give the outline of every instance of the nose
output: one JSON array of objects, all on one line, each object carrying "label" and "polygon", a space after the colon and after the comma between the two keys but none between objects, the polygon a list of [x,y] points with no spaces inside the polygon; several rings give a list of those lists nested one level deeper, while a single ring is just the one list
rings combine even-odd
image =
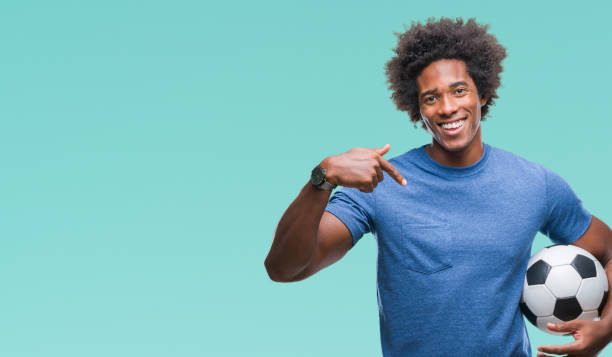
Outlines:
[{"label": "nose", "polygon": [[453,96],[443,95],[440,99],[439,101],[438,112],[439,115],[445,117],[449,117],[456,113],[458,107],[456,102],[454,98],[451,97]]}]

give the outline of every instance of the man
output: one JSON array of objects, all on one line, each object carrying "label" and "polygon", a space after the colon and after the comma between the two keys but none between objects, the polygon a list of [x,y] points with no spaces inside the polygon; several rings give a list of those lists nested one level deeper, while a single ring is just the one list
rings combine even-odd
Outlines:
[{"label": "man", "polygon": [[[382,157],[389,149],[388,145],[375,149],[358,148],[324,159],[313,171],[311,178],[280,220],[265,266],[272,280],[286,282],[302,280],[339,260],[365,233],[372,232],[378,244],[377,288],[380,316],[381,341],[383,356],[530,356],[530,348],[525,326],[518,304],[533,238],[539,230],[557,243],[574,244],[587,250],[599,259],[612,280],[612,231],[601,221],[587,212],[566,182],[553,172],[510,153],[483,143],[480,124],[497,95],[505,49],[473,19],[466,22],[443,19],[414,25],[399,37],[396,56],[387,63],[387,75],[397,108],[409,112],[412,123],[420,122],[432,135],[432,144],[418,147],[388,161]],[[552,330],[574,334],[575,342],[560,346],[540,346],[538,357],[550,353],[593,357],[612,340],[612,313],[607,303],[600,321],[573,321],[548,327]],[[344,187],[330,198],[331,190],[337,185]]]}]

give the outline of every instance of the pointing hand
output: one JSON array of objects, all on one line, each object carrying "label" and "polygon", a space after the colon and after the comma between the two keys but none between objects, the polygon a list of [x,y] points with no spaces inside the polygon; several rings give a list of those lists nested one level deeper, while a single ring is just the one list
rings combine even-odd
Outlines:
[{"label": "pointing hand", "polygon": [[363,192],[372,192],[379,182],[383,181],[384,176],[382,171],[385,171],[396,181],[404,187],[406,184],[406,180],[395,167],[382,157],[385,154],[389,151],[391,145],[387,144],[381,148],[355,148],[342,154],[331,156],[322,161],[320,166],[326,169],[326,180],[330,183],[347,187],[357,188]]}]

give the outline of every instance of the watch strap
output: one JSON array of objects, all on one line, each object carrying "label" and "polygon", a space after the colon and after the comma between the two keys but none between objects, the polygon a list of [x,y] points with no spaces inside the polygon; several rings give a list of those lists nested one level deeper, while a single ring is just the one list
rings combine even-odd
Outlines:
[{"label": "watch strap", "polygon": [[326,181],[326,169],[318,165],[312,170],[311,177],[311,184],[316,187],[320,189],[331,191],[338,186],[333,184]]},{"label": "watch strap", "polygon": [[323,183],[318,186],[314,186],[321,189],[322,189],[331,191],[337,187],[337,185],[332,184],[326,181],[323,182]]}]

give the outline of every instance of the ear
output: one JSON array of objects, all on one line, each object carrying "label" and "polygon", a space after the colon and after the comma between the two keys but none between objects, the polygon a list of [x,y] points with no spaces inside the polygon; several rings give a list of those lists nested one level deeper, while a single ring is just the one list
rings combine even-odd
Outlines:
[{"label": "ear", "polygon": [[488,100],[487,98],[483,97],[481,97],[480,100],[480,105],[481,107],[485,105],[486,105],[486,104]]}]

